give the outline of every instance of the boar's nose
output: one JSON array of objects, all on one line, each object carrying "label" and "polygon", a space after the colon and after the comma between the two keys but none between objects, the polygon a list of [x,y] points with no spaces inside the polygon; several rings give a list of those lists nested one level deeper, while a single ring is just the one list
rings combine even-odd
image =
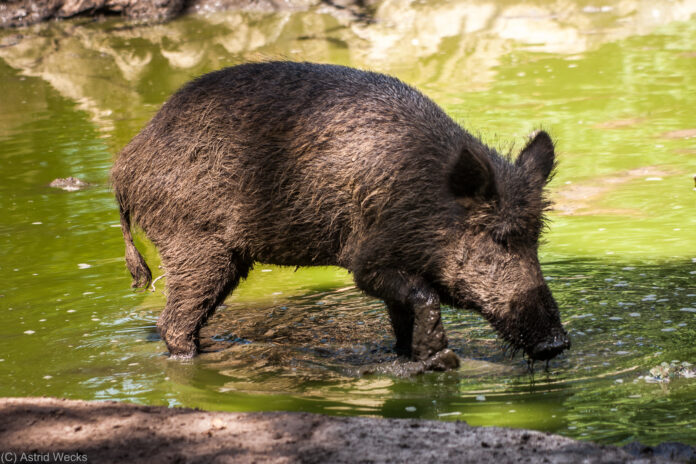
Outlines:
[{"label": "boar's nose", "polygon": [[552,359],[563,351],[571,347],[571,343],[567,333],[564,331],[555,332],[541,342],[534,346],[529,354],[531,358],[542,361]]}]

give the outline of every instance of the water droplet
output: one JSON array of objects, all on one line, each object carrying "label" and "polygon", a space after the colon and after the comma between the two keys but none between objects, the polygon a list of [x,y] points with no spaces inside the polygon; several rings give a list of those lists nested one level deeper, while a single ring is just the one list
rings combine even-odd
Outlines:
[{"label": "water droplet", "polygon": [[631,317],[640,317],[641,315],[642,314],[635,312],[634,312],[627,314]]},{"label": "water droplet", "polygon": [[86,263],[79,263],[78,266],[79,269],[86,269],[91,267],[91,265]]},{"label": "water droplet", "polygon": [[28,330],[24,331],[24,334],[26,334],[30,335],[35,333],[35,331],[31,330]]},{"label": "water droplet", "polygon": [[486,401],[486,399],[485,395],[478,395],[475,397],[476,401]]},{"label": "water droplet", "polygon": [[414,406],[409,406],[405,407],[405,409],[407,412],[414,412],[418,409]]}]

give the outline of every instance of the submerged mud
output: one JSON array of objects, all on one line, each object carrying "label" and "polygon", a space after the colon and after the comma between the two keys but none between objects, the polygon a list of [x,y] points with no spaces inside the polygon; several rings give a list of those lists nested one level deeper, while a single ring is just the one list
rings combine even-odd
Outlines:
[{"label": "submerged mud", "polygon": [[[273,375],[274,379],[258,382],[261,389],[284,390],[282,378],[295,383],[300,376],[305,382],[334,380],[344,377],[357,377],[369,374],[384,374],[390,376],[407,377],[423,372],[423,367],[398,356],[394,351],[395,341],[383,302],[367,296],[354,287],[347,287],[340,290],[293,297],[280,304],[270,304],[265,308],[248,309],[244,303],[229,302],[229,306],[221,307],[201,332],[201,361],[214,370],[229,372],[232,378],[259,378]],[[489,375],[493,372],[523,375],[528,367],[519,355],[514,360],[507,356],[502,343],[496,339],[492,329],[480,328],[479,316],[444,307],[443,312],[447,327],[449,346],[463,361],[458,374],[473,377],[482,372]]]},{"label": "submerged mud", "polygon": [[[472,427],[463,422],[448,422],[325,416],[305,413],[230,413],[135,405],[115,402],[90,402],[48,398],[2,398],[0,402],[0,413],[5,420],[0,425],[0,442],[6,457],[13,453],[17,455],[75,455],[80,462],[110,462],[265,463],[338,463],[430,462],[449,463],[476,462],[514,463],[529,462],[571,463],[577,462],[614,463],[645,463],[686,462],[695,455],[693,448],[673,446],[653,449],[637,445],[630,448],[633,454],[619,448],[578,441],[556,435],[524,430],[492,427]],[[665,456],[654,455],[660,448],[666,452]]]}]

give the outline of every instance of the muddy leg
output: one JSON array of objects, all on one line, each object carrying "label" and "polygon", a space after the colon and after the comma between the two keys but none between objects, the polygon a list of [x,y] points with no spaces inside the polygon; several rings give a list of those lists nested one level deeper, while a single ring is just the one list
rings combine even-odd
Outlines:
[{"label": "muddy leg", "polygon": [[446,370],[458,367],[459,361],[452,351],[447,348],[447,339],[441,322],[439,297],[436,292],[423,278],[392,270],[383,270],[366,273],[355,273],[356,284],[366,293],[384,299],[388,307],[397,339],[397,349],[402,349],[410,337],[410,355],[412,360],[425,363],[425,369]]},{"label": "muddy leg", "polygon": [[389,302],[387,306],[390,319],[396,340],[395,349],[396,353],[410,358],[412,353],[412,342],[414,318],[413,313],[408,306],[394,302]]},{"label": "muddy leg", "polygon": [[167,304],[157,323],[157,327],[168,348],[171,358],[191,358],[197,353],[199,342],[199,330],[216,308],[248,273],[250,265],[233,253],[221,253],[210,257],[209,247],[205,256],[196,256],[193,250],[181,250],[162,254],[167,274]]}]

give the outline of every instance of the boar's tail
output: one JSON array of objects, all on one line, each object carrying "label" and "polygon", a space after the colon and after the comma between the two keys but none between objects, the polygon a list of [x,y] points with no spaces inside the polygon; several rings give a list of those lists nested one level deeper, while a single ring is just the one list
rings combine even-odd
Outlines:
[{"label": "boar's tail", "polygon": [[128,209],[124,208],[121,198],[117,195],[118,205],[119,203],[120,221],[121,227],[125,243],[125,254],[126,264],[129,271],[133,278],[132,287],[142,287],[146,288],[150,283],[152,279],[151,272],[144,259],[134,245],[131,233],[130,213]]}]

